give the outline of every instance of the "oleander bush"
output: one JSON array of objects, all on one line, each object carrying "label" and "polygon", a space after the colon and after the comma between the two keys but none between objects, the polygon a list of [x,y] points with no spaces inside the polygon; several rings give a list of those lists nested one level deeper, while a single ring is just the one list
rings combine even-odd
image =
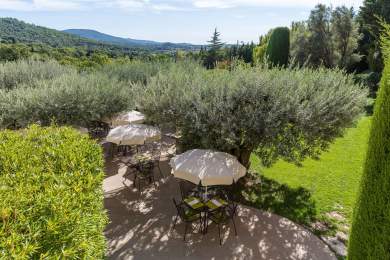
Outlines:
[{"label": "oleander bush", "polygon": [[132,97],[129,85],[99,73],[79,74],[72,73],[59,76],[51,80],[42,80],[19,85],[18,88],[8,91],[0,90],[0,128],[5,128],[16,129],[24,127],[32,123],[38,123],[42,125],[48,125],[54,121],[59,125],[67,124],[83,126],[87,126],[96,121],[100,121],[104,118],[132,107]]},{"label": "oleander bush", "polygon": [[10,90],[18,87],[18,86],[23,84],[34,85],[35,82],[42,80],[54,79],[62,75],[67,74],[73,74],[77,72],[69,67],[60,65],[59,63],[53,60],[46,61],[44,62],[31,59],[29,60],[22,60],[11,62],[0,63],[0,89],[6,90]]},{"label": "oleander bush", "polygon": [[354,260],[367,259],[390,259],[390,101],[390,25],[387,25],[387,32],[383,37],[383,50],[385,65],[383,72],[377,100],[375,105],[367,154],[359,193],[354,213],[348,250],[348,259]]},{"label": "oleander bush", "polygon": [[5,130],[0,132],[0,259],[103,259],[105,249],[105,239],[103,233],[107,220],[103,205],[102,182],[104,178],[102,152],[100,146],[85,135],[82,135],[70,128],[49,127],[45,128],[33,125],[27,129],[17,131]]}]

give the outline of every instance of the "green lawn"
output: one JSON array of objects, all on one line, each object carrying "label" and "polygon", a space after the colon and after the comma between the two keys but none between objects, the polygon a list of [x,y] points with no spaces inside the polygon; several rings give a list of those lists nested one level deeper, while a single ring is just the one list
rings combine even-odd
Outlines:
[{"label": "green lawn", "polygon": [[[350,221],[355,199],[359,185],[368,138],[370,121],[370,117],[364,117],[358,123],[357,127],[348,129],[343,137],[338,139],[330,146],[328,151],[324,152],[321,156],[319,160],[307,159],[301,167],[282,161],[278,162],[270,168],[264,168],[260,165],[259,160],[256,156],[252,156],[251,160],[253,169],[273,182],[288,187],[290,193],[284,192],[284,200],[288,199],[289,194],[296,194],[290,192],[301,189],[307,191],[314,203],[314,216],[317,218],[323,216],[325,212],[336,211],[341,213]],[[284,206],[290,204],[284,202]],[[284,215],[282,210],[279,214]]]}]

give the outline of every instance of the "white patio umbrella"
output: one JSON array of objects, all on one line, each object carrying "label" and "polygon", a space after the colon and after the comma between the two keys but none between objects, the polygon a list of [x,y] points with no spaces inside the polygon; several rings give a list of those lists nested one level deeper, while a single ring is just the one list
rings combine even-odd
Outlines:
[{"label": "white patio umbrella", "polygon": [[226,153],[208,150],[197,149],[193,150],[190,150],[171,159],[170,164],[172,168],[172,173],[175,177],[189,181],[196,184],[200,183],[204,186],[221,185],[231,185],[246,174],[246,168],[232,155]]},{"label": "white patio umbrella", "polygon": [[131,124],[142,124],[145,120],[145,115],[138,111],[132,110],[133,111],[125,112],[121,113],[109,119],[106,119],[103,121],[114,127]]},{"label": "white patio umbrella", "polygon": [[108,134],[106,138],[107,141],[119,145],[142,145],[146,143],[151,142],[157,141],[161,139],[161,131],[157,127],[140,124],[129,124],[131,125],[119,126],[111,130]]}]

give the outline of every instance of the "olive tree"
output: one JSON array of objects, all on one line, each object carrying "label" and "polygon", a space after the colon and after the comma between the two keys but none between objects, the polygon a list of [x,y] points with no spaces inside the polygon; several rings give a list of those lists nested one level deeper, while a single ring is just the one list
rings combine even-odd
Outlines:
[{"label": "olive tree", "polygon": [[352,78],[341,71],[321,69],[316,70],[306,69],[276,68],[270,69],[263,67],[247,68],[239,67],[230,71],[220,70],[208,71],[194,64],[183,64],[172,68],[167,72],[156,74],[146,87],[139,85],[133,88],[137,93],[137,106],[153,121],[160,124],[171,123],[181,132],[183,145],[187,148],[204,148],[220,150],[234,155],[247,167],[251,153],[256,152],[262,159],[264,165],[269,165],[279,158],[298,163],[308,156],[316,156],[336,137],[341,135],[345,127],[351,126],[355,119],[362,111],[365,103],[366,91],[360,86],[354,84]]}]

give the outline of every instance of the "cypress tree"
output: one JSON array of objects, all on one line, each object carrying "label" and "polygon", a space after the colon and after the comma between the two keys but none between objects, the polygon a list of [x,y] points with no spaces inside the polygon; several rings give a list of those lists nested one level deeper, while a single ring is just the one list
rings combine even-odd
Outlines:
[{"label": "cypress tree", "polygon": [[266,51],[266,55],[271,64],[277,66],[287,66],[289,58],[290,38],[289,29],[286,27],[279,27],[274,29],[269,40]]},{"label": "cypress tree", "polygon": [[378,96],[375,107],[372,123],[368,149],[359,194],[354,213],[348,251],[348,258],[352,260],[359,259],[390,259],[390,55],[390,28],[388,25],[387,40],[384,40],[385,68],[383,72]]}]

